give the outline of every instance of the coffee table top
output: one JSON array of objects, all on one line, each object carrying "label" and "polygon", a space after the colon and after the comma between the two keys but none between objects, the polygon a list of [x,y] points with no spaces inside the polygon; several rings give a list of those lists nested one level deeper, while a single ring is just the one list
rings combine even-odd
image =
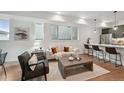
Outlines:
[{"label": "coffee table top", "polygon": [[77,65],[89,63],[93,62],[92,58],[86,57],[79,57],[82,59],[79,61],[76,59],[72,61],[69,61],[69,57],[62,57],[60,58],[59,59],[59,60],[64,67],[72,66]]}]

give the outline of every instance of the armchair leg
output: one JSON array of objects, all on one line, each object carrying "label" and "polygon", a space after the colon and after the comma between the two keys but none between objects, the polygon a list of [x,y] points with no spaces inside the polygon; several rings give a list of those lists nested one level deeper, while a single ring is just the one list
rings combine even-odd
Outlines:
[{"label": "armchair leg", "polygon": [[47,81],[47,77],[46,72],[45,63],[43,62],[42,61],[44,70],[45,81]]},{"label": "armchair leg", "polygon": [[26,81],[22,78],[24,77],[21,77],[21,81]]},{"label": "armchair leg", "polygon": [[45,81],[47,81],[47,75],[45,73],[44,77],[45,75]]}]

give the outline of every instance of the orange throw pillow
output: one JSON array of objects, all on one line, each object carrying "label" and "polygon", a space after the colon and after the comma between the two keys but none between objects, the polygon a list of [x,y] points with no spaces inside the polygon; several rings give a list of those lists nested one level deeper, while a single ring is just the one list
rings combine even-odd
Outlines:
[{"label": "orange throw pillow", "polygon": [[57,48],[51,48],[53,54],[57,53]]},{"label": "orange throw pillow", "polygon": [[64,52],[69,52],[69,47],[64,47]]}]

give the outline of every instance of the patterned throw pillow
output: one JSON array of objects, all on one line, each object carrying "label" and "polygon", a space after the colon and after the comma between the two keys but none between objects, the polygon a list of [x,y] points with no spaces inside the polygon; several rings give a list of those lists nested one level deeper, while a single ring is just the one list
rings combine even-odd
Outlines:
[{"label": "patterned throw pillow", "polygon": [[[28,62],[30,66],[32,64],[37,64],[38,60],[36,55],[34,53],[33,55],[29,60]],[[29,67],[33,70],[34,70],[36,66],[37,65],[34,65]]]}]

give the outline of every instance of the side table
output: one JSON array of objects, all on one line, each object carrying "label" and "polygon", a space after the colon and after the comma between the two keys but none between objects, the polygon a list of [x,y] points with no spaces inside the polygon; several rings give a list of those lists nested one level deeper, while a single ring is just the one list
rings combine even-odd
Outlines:
[{"label": "side table", "polygon": [[39,61],[40,60],[46,59],[46,55],[45,51],[41,50],[39,50],[31,52],[31,57],[34,53],[37,57]]}]

